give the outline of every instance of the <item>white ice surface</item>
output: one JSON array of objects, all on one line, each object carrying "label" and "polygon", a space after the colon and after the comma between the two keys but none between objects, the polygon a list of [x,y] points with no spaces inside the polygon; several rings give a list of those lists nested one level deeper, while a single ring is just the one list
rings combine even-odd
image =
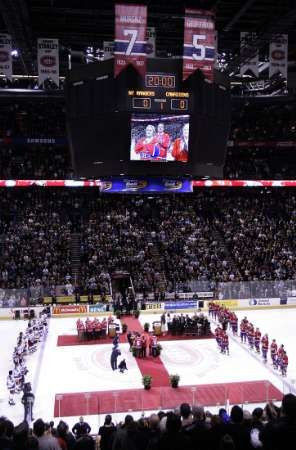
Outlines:
[{"label": "white ice surface", "polygon": [[[163,349],[161,358],[169,373],[178,373],[181,378],[180,385],[193,385],[242,381],[268,380],[284,393],[292,389],[296,379],[296,353],[294,346],[296,335],[296,309],[284,309],[282,310],[263,310],[238,312],[239,319],[246,315],[263,333],[268,332],[270,339],[276,338],[279,344],[284,344],[288,353],[289,359],[288,377],[286,381],[268,365],[264,365],[259,357],[240,344],[238,340],[230,339],[230,356],[221,355],[217,350],[215,340],[190,340],[161,342]],[[28,381],[31,381],[36,398],[34,409],[34,418],[41,417],[48,421],[53,419],[54,401],[56,394],[119,389],[136,389],[142,387],[140,371],[126,344],[120,344],[122,355],[126,360],[129,370],[124,374],[113,372],[110,367],[110,358],[111,344],[57,347],[57,339],[59,335],[70,335],[76,333],[76,318],[55,318],[50,320],[49,332],[46,342],[40,344],[37,352],[26,358],[29,371]],[[25,321],[0,321],[1,362],[0,371],[0,415],[7,415],[15,424],[23,420],[23,408],[18,395],[16,406],[9,407],[7,401],[6,379],[8,371],[13,366],[11,357],[18,333],[24,330],[27,324]],[[85,417],[96,432],[103,417],[93,415]],[[152,322],[159,319],[160,314],[142,314],[140,318],[141,323]],[[77,421],[77,417],[65,417],[66,422],[71,426]],[[114,414],[114,420],[121,420],[125,414]],[[141,413],[135,411],[134,416],[139,417]],[[256,405],[250,405],[251,411]]]}]

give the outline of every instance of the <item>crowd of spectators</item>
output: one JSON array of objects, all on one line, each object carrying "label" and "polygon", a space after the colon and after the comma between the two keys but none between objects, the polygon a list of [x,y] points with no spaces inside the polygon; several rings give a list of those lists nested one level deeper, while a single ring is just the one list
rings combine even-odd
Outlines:
[{"label": "crowd of spectators", "polygon": [[89,433],[90,427],[75,436],[71,433],[67,424],[61,420],[55,429],[54,423],[46,424],[41,418],[35,421],[31,431],[26,421],[15,427],[12,422],[4,417],[0,417],[0,447],[6,450],[96,450],[196,450],[251,450],[257,448],[261,448],[265,450],[288,450],[294,448],[296,435],[296,397],[292,394],[285,394],[280,408],[268,402],[264,408],[256,407],[252,412],[237,405],[232,406],[229,416],[225,409],[221,408],[217,414],[213,414],[200,405],[192,407],[185,402],[173,411],[166,412],[160,411],[147,417],[143,415],[139,420],[135,420],[132,415],[128,414],[123,421],[116,425],[112,421],[112,416],[106,416],[104,425],[99,428],[98,435],[92,437]]},{"label": "crowd of spectators", "polygon": [[0,109],[0,134],[1,138],[18,137],[36,138],[65,137],[66,133],[66,128],[65,105],[63,99],[51,99],[47,98],[43,100],[39,99],[13,101],[3,99]]},{"label": "crowd of spectators", "polygon": [[296,110],[295,101],[289,101],[281,102],[273,99],[273,101],[267,100],[264,102],[252,101],[238,102],[234,104],[231,121],[230,139],[236,141],[245,140],[265,141],[288,140],[296,140]]},{"label": "crowd of spectators", "polygon": [[[197,280],[201,282],[225,282],[295,280],[296,276],[294,228],[296,224],[296,197],[293,190],[285,189],[263,191],[243,189],[200,190],[191,195],[135,196],[116,195],[112,196],[100,195],[95,189],[81,190],[32,188],[15,190],[2,189],[0,201],[2,214],[0,224],[1,255],[0,266],[0,288],[17,288],[28,287],[36,281],[47,287],[56,284],[79,284],[82,289],[95,293],[98,288],[105,294],[113,272],[126,271],[131,274],[136,292],[144,293],[148,291],[165,289],[173,292],[180,283],[183,290],[190,290],[190,283]],[[71,281],[72,257],[71,253],[73,233],[79,237],[80,255],[79,278]]]},{"label": "crowd of spectators", "polygon": [[246,179],[251,180],[256,179],[279,180],[284,180],[295,179],[296,169],[296,147],[292,148],[274,148],[228,148],[224,168],[224,179]]},{"label": "crowd of spectators", "polygon": [[71,168],[69,151],[67,146],[58,146],[35,144],[37,145],[15,145],[0,145],[0,162],[1,160],[0,174],[2,179],[73,179],[73,172]]},{"label": "crowd of spectators", "polygon": [[[39,99],[6,103],[5,98],[0,108],[0,178],[5,179],[69,179],[73,178],[73,172],[71,165],[69,148],[66,137],[65,112],[64,100],[52,99],[41,100]],[[55,142],[58,138],[62,141],[58,146]],[[40,142],[36,142],[39,138]]]}]

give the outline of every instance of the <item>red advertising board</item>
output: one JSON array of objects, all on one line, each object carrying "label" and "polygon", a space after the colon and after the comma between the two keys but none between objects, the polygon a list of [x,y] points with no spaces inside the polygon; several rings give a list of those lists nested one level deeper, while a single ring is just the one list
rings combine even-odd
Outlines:
[{"label": "red advertising board", "polygon": [[76,313],[74,314],[81,313],[87,313],[87,305],[80,305],[76,304],[74,305],[58,305],[53,307],[52,312],[54,315],[65,314],[71,314]]}]

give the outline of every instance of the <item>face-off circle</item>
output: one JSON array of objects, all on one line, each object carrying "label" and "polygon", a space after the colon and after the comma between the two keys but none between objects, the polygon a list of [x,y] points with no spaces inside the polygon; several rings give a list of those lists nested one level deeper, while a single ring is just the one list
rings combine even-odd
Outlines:
[{"label": "face-off circle", "polygon": [[[219,358],[219,354],[210,347],[208,345],[205,349],[204,345],[200,348],[194,347],[190,347],[181,343],[176,342],[174,346],[168,346],[163,349],[161,358],[165,366],[167,365],[180,366],[191,366],[194,371],[195,375],[200,377],[211,371],[215,370],[219,366],[220,362]],[[205,355],[207,356],[205,359]]]}]

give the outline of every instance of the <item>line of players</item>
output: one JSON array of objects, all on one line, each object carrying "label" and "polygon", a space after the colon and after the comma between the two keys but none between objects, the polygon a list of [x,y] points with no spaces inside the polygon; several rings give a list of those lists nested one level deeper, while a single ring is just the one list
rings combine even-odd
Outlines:
[{"label": "line of players", "polygon": [[8,401],[9,405],[15,405],[15,394],[19,394],[23,391],[23,387],[25,383],[25,378],[28,373],[28,370],[26,364],[26,357],[36,351],[38,343],[46,337],[48,329],[47,316],[46,314],[42,314],[39,319],[34,319],[30,320],[24,333],[20,332],[17,339],[17,343],[12,355],[12,359],[14,368],[9,371],[7,378],[7,388],[9,392],[9,396]]},{"label": "line of players", "polygon": [[[259,355],[261,352],[264,363],[267,363],[268,350],[270,350],[270,355],[272,363],[274,369],[280,370],[281,374],[285,377],[287,376],[288,361],[288,356],[283,344],[279,346],[274,338],[273,338],[269,348],[269,338],[267,333],[263,335],[258,327],[255,328],[253,324],[246,317],[240,321],[240,336],[241,342],[248,345],[250,350],[255,350]],[[221,325],[216,328],[215,333],[216,339],[221,352],[229,354],[229,345],[227,331],[229,325],[234,336],[238,336],[238,319],[235,313],[223,306],[221,306],[214,302],[209,302],[209,316],[221,323]]]},{"label": "line of players", "polygon": [[85,321],[85,324],[80,318],[76,321],[76,325],[78,336],[83,338],[90,339],[98,339],[106,337],[109,325],[113,322],[113,318],[110,316],[107,318],[109,319],[103,318],[101,322],[98,318],[94,318],[93,320],[88,317]]}]

